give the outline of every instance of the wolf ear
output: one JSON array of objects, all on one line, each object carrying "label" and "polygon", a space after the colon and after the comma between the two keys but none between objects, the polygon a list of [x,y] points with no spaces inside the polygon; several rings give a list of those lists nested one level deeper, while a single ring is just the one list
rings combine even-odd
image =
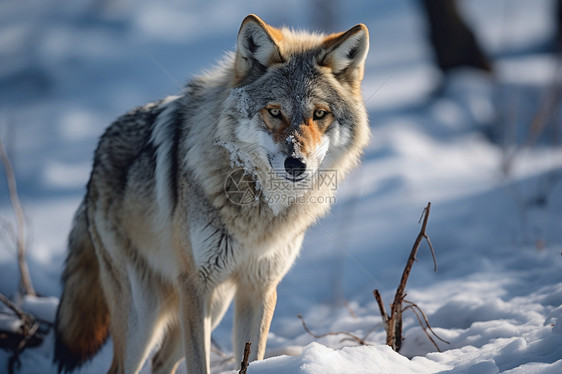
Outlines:
[{"label": "wolf ear", "polygon": [[238,81],[241,81],[250,75],[254,77],[262,74],[270,65],[283,61],[277,42],[281,40],[281,34],[279,30],[268,25],[257,16],[252,14],[245,18],[238,33],[235,65]]},{"label": "wolf ear", "polygon": [[318,63],[322,66],[326,66],[330,68],[335,76],[339,79],[358,82],[363,78],[364,63],[369,49],[369,35],[367,27],[363,24],[359,24],[345,32],[328,36],[324,41]]}]

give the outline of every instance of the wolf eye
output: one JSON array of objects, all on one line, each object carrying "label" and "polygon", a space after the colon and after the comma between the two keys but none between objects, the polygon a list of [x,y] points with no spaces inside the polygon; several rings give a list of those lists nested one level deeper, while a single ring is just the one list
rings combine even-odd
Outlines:
[{"label": "wolf eye", "polygon": [[269,108],[268,111],[270,115],[274,118],[278,118],[278,119],[282,118],[281,112],[280,109],[276,108]]},{"label": "wolf eye", "polygon": [[327,114],[328,112],[324,110],[315,110],[313,114],[313,118],[314,120],[318,120],[324,118]]}]

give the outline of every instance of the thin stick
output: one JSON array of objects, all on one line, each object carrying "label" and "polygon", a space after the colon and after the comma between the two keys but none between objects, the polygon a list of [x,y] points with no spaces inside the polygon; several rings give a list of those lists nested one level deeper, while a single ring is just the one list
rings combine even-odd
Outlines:
[{"label": "thin stick", "polygon": [[31,338],[35,335],[38,330],[40,326],[38,322],[33,322],[31,326],[24,336],[24,337],[20,343],[17,348],[16,354],[20,354],[27,345]]},{"label": "thin stick", "polygon": [[[390,316],[387,314],[382,298],[378,289],[374,289],[373,293],[378,305],[385,329],[386,335],[386,344],[392,347],[397,352],[395,341],[395,333],[396,327],[395,325],[396,317],[391,310],[392,315]],[[394,307],[391,305],[391,309]]]},{"label": "thin stick", "polygon": [[436,257],[433,246],[430,239],[428,235],[424,233],[424,238],[425,238],[430,250],[434,264],[434,272],[437,272],[437,264]]},{"label": "thin stick", "polygon": [[[400,350],[402,342],[402,317],[403,311],[409,308],[402,308],[402,304],[406,296],[405,291],[406,286],[413,264],[416,260],[417,251],[422,240],[425,238],[430,248],[434,263],[434,270],[437,271],[437,265],[434,250],[426,231],[431,205],[430,201],[423,211],[419,221],[423,220],[422,226],[413,246],[405,267],[391,307],[390,315],[387,314],[379,291],[374,289],[373,293],[379,307],[380,313],[384,323],[387,336],[386,344],[392,347],[397,352]],[[415,308],[411,309],[415,312]]]},{"label": "thin stick", "polygon": [[21,279],[20,280],[20,285],[21,291],[25,294],[35,296],[36,294],[32,284],[29,272],[25,258],[26,243],[25,242],[25,218],[20,203],[17,191],[17,185],[14,170],[0,138],[0,160],[4,167],[9,189],[10,200],[16,217],[17,227],[17,256]]},{"label": "thin stick", "polygon": [[245,374],[247,373],[247,369],[249,365],[248,362],[249,359],[251,342],[246,342],[245,344],[243,356],[243,359],[241,363],[241,368],[239,372],[239,374]]},{"label": "thin stick", "polygon": [[[50,328],[51,327],[52,327],[54,323],[50,321],[33,316],[27,315],[28,318],[32,318],[31,317],[36,321]],[[14,314],[7,311],[0,311],[0,315],[9,317],[13,317],[15,315]]]},{"label": "thin stick", "polygon": [[[17,342],[17,346],[9,347],[14,350],[8,361],[8,373],[14,373],[16,364],[21,365],[20,358],[19,360],[20,355],[28,345],[33,337],[41,340],[45,337],[39,332],[40,324],[45,322],[41,320],[40,320],[29,314],[24,313],[20,308],[11,301],[4,295],[0,292],[0,301],[13,311],[21,323],[20,327],[17,332],[11,331],[7,331],[3,332],[17,339],[18,336],[22,338]],[[49,322],[46,322],[50,326],[53,324]],[[6,314],[8,313],[0,312],[0,314]]]},{"label": "thin stick", "polygon": [[397,290],[393,304],[401,304],[404,297],[404,292],[413,264],[416,259],[415,257],[420,244],[423,238],[427,238],[427,234],[425,233],[431,207],[431,203],[429,202],[424,210],[425,214],[423,220],[422,226],[411,251],[405,268],[403,272],[399,286]]},{"label": "thin stick", "polygon": [[419,311],[425,323],[426,328],[438,339],[444,343],[449,344],[450,344],[450,342],[438,336],[434,330],[432,328],[429,323],[429,321],[426,315],[420,307],[416,304],[412,302],[405,300],[404,301],[410,305],[403,310],[405,310],[411,307],[417,309],[415,310]]},{"label": "thin stick", "polygon": [[307,326],[302,315],[297,315],[297,316],[301,321],[303,327],[306,332],[310,335],[317,339],[329,336],[345,335],[347,336],[352,340],[362,345],[370,345],[370,344],[364,341],[364,340],[357,336],[351,333],[347,332],[329,332],[324,334],[318,335],[312,332]]},{"label": "thin stick", "polygon": [[384,322],[386,323],[386,321],[388,318],[388,316],[386,312],[384,304],[381,297],[380,293],[378,289],[375,289],[373,292],[375,298],[379,307],[380,312]]},{"label": "thin stick", "polygon": [[10,300],[4,295],[0,292],[0,301],[2,302],[9,308],[21,319],[25,316],[25,313]]},{"label": "thin stick", "polygon": [[442,352],[439,347],[435,341],[427,331],[425,327],[424,325],[423,327],[422,321],[417,311],[414,307],[410,305],[403,310],[411,309],[416,317],[421,327],[422,325],[422,329],[427,337],[431,342],[437,350],[438,352]]}]

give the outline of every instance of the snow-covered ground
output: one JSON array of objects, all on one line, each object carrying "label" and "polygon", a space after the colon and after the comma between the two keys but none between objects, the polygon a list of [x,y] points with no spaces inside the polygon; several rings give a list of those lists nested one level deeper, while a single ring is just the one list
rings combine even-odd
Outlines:
[{"label": "snow-covered ground", "polygon": [[[265,361],[251,363],[249,373],[562,373],[562,155],[559,105],[543,134],[533,144],[530,124],[547,101],[560,74],[558,63],[548,48],[555,29],[553,0],[467,0],[460,2],[463,12],[494,61],[496,71],[493,79],[472,71],[460,71],[442,82],[433,62],[425,34],[425,23],[417,1],[360,1],[338,3],[336,29],[344,29],[363,21],[371,31],[371,47],[363,90],[374,133],[361,167],[342,183],[332,213],[308,232],[300,258],[281,284]],[[35,287],[41,295],[60,297],[60,276],[71,217],[83,194],[97,138],[113,118],[137,105],[178,92],[183,83],[233,48],[239,25],[245,15],[254,12],[273,25],[315,28],[316,3],[293,0],[280,2],[246,1],[41,1],[0,2],[0,132],[14,164],[29,228],[29,265]],[[431,255],[423,243],[407,287],[408,298],[424,309],[435,332],[451,344],[439,343],[440,353],[427,339],[412,313],[404,314],[404,343],[400,355],[384,345],[385,335],[372,289],[379,289],[388,308],[419,227],[418,218],[428,201],[433,202],[427,230],[437,254],[438,271],[434,273]],[[13,249],[4,229],[0,232],[0,292],[13,297],[17,288],[17,269]],[[40,348],[25,350],[20,373],[55,373],[51,362],[53,338],[51,333]],[[305,332],[296,314],[301,314],[314,334],[345,330],[366,339],[370,346],[359,346],[336,335],[315,339]],[[212,335],[227,356],[231,355],[231,311]],[[111,342],[80,373],[105,373],[111,360]],[[22,307],[52,319],[57,299],[27,300]],[[5,181],[0,179],[0,215],[2,223],[13,220]],[[214,372],[231,371],[236,364],[215,353],[212,364]],[[10,354],[0,350],[0,372],[4,372]],[[440,95],[433,93],[441,82]]]}]

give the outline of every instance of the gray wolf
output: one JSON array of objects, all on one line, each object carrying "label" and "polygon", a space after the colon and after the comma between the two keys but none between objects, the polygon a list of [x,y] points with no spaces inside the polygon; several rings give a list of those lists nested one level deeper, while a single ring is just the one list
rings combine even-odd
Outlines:
[{"label": "gray wolf", "polygon": [[335,171],[339,180],[356,165],[369,137],[368,121],[360,90],[369,43],[368,30],[361,24],[339,34],[324,35],[271,27],[255,15],[246,16],[238,33],[236,53],[227,55],[218,67],[192,80],[180,94],[136,109],[119,118],[103,134],[97,148],[85,198],[76,212],[68,243],[69,251],[62,277],[64,287],[57,313],[55,358],[59,371],[70,372],[91,358],[111,334],[114,354],[109,373],[137,373],[154,347],[159,347],[152,359],[152,373],[174,373],[180,359],[185,357],[188,373],[208,373],[212,331],[234,298],[233,350],[236,362],[240,362],[245,341],[253,343],[250,360],[263,359],[270,325],[276,303],[276,286],[288,271],[300,249],[306,229],[328,210],[334,189],[317,177],[325,170]]}]

